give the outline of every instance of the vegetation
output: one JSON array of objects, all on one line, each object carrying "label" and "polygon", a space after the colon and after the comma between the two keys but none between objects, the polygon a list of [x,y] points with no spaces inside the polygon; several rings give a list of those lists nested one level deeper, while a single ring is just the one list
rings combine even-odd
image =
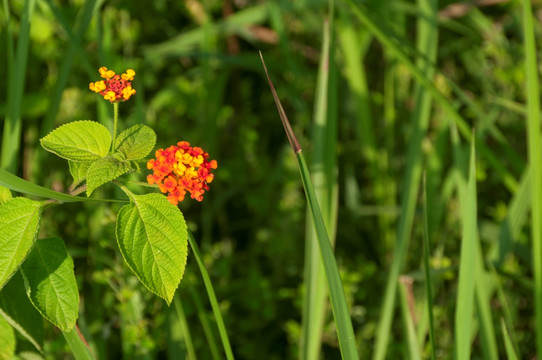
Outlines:
[{"label": "vegetation", "polygon": [[[429,1],[271,1],[3,0],[0,13],[0,138],[0,358],[170,359],[264,359],[542,358],[542,148],[540,128],[539,49],[541,3],[527,1],[458,3]],[[138,214],[144,218],[157,209],[170,209],[171,221],[154,222],[169,238],[189,249],[171,265],[181,285],[169,284],[161,292],[134,261],[128,242],[138,236],[129,221],[136,207],[147,207]],[[184,197],[148,184],[146,162],[184,140],[216,159],[208,192]],[[69,291],[69,311],[56,318],[40,301],[43,274],[59,276]],[[128,98],[101,98],[96,69],[135,70]],[[68,130],[96,137],[99,156],[93,159],[61,151],[75,137]],[[21,243],[28,247],[9,253],[17,226],[13,218],[22,211],[34,231],[21,233]],[[74,163],[104,161],[100,169],[117,169],[112,176],[74,170]],[[135,133],[141,139],[126,145],[116,145]]]}]

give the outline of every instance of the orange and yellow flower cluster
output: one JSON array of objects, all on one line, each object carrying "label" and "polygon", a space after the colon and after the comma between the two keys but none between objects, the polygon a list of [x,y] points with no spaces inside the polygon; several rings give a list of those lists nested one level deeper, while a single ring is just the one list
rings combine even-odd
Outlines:
[{"label": "orange and yellow flower cluster", "polygon": [[217,164],[216,160],[208,161],[209,155],[199,147],[191,147],[189,143],[185,141],[180,141],[177,145],[173,145],[166,149],[160,149],[155,152],[156,159],[149,160],[146,167],[153,170],[153,174],[147,176],[147,180],[150,185],[158,184],[162,193],[168,193],[168,200],[175,205],[184,200],[187,190],[192,198],[198,201],[202,201],[204,192],[209,190],[208,184],[211,183],[214,177],[212,170],[217,168]]},{"label": "orange and yellow flower cluster", "polygon": [[134,69],[129,69],[121,75],[116,75],[114,71],[109,70],[105,67],[101,67],[99,70],[101,77],[105,79],[89,84],[89,90],[99,93],[103,96],[105,100],[108,100],[112,103],[128,100],[131,96],[135,94],[136,90],[131,87],[131,81],[134,79],[135,73]]}]

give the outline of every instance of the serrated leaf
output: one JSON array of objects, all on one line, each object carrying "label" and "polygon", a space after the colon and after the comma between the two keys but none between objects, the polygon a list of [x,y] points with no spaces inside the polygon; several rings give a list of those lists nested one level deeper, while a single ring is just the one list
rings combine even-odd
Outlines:
[{"label": "serrated leaf", "polygon": [[93,161],[79,162],[72,161],[68,161],[70,174],[72,175],[74,182],[74,184],[77,184],[81,182],[86,178],[89,167],[92,165]]},{"label": "serrated leaf", "polygon": [[87,197],[90,196],[93,191],[100,186],[126,173],[132,169],[130,163],[127,161],[122,161],[109,156],[95,161],[89,168],[87,172],[87,177],[86,181],[87,185]]},{"label": "serrated leaf", "polygon": [[175,291],[179,284],[184,272],[187,256],[187,227],[183,216],[179,209],[168,201],[162,194],[148,194],[146,195],[132,195],[134,202],[121,208],[117,216],[116,235],[120,250],[127,264],[145,286],[152,292],[164,299],[170,304]]},{"label": "serrated leaf", "polygon": [[0,205],[12,199],[12,195],[10,190],[7,188],[3,186],[0,186]]},{"label": "serrated leaf", "polygon": [[20,272],[17,272],[0,292],[0,315],[16,330],[31,343],[35,346],[38,351],[42,351],[43,340],[44,336],[43,319],[39,313],[34,307],[27,296],[23,278]]},{"label": "serrated leaf", "polygon": [[120,133],[116,141],[115,149],[123,154],[126,160],[135,160],[143,158],[151,152],[155,145],[156,141],[156,135],[153,129],[142,124],[133,126],[126,130]]},{"label": "serrated leaf", "polygon": [[42,203],[21,197],[17,197],[10,200],[0,206],[0,289],[5,285],[23,261],[34,244],[36,235],[38,230]]},{"label": "serrated leaf", "polygon": [[0,360],[12,360],[15,353],[16,340],[14,330],[4,318],[0,316]]},{"label": "serrated leaf", "polygon": [[21,269],[26,282],[29,299],[37,310],[48,320],[63,331],[68,333],[73,327],[77,319],[79,304],[79,295],[75,278],[73,261],[69,255],[62,239],[55,237],[43,239],[39,239],[23,264]]},{"label": "serrated leaf", "polygon": [[108,130],[100,123],[88,120],[81,120],[62,125],[41,139],[40,142],[43,148],[65,159],[75,161],[87,161],[96,160],[103,157],[108,153],[111,143],[111,136]]}]

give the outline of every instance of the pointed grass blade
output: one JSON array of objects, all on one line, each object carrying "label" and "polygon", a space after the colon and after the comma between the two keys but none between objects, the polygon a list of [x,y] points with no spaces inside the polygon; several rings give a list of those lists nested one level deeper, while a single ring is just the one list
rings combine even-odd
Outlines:
[{"label": "pointed grass blade", "polygon": [[414,297],[412,289],[413,280],[412,277],[406,276],[400,276],[399,281],[400,304],[405,328],[406,336],[405,342],[407,343],[409,358],[412,360],[421,360],[420,350],[418,346],[417,335],[415,327]]},{"label": "pointed grass blade", "polygon": [[455,349],[456,359],[469,359],[471,352],[471,333],[473,326],[474,298],[475,294],[475,275],[476,268],[477,236],[477,203],[476,180],[475,145],[475,141],[473,136],[471,146],[471,150],[469,166],[469,177],[467,185],[461,200],[459,201],[463,203],[462,210],[462,235],[460,255],[458,291],[457,295],[455,317]]},{"label": "pointed grass blade", "polygon": [[326,276],[334,318],[336,323],[337,331],[341,352],[343,359],[360,359],[356,347],[355,337],[342,283],[337,264],[320,209],[305,160],[298,141],[292,129],[270,78],[261,53],[260,53],[261,61],[274,99],[283,125],[298,162],[301,177],[313,219],[317,234],[317,238]]},{"label": "pointed grass blade", "polygon": [[509,360],[517,360],[519,359],[516,353],[509,333],[504,320],[505,319],[501,318],[501,328],[504,339],[506,353]]}]

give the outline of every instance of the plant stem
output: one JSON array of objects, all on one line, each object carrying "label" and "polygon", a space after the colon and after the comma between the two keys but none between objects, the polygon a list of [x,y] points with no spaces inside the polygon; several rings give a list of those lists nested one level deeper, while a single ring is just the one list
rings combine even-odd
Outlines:
[{"label": "plant stem", "polygon": [[199,250],[199,248],[191,232],[188,230],[188,240],[201,273],[205,288],[206,288],[212,309],[222,342],[227,360],[233,360],[234,358],[233,354],[227,333],[214,290],[208,273]]},{"label": "plant stem", "polygon": [[62,332],[76,360],[95,360],[95,358],[88,346],[88,344],[80,332],[76,325],[71,331],[67,332]]},{"label": "plant stem", "polygon": [[134,194],[125,186],[118,182],[119,181],[114,180],[113,183],[114,183],[121,188],[122,191],[129,197],[131,202],[134,202]]},{"label": "plant stem", "polygon": [[115,152],[115,146],[117,133],[118,117],[118,102],[114,102],[113,104],[114,112],[114,123],[113,127],[112,144],[111,146],[112,152]]}]

